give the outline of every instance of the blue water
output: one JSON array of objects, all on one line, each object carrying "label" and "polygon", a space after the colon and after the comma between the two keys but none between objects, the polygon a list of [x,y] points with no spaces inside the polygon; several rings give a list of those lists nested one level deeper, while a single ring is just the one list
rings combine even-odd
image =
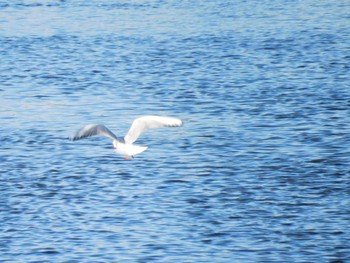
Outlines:
[{"label": "blue water", "polygon": [[[268,1],[177,1],[173,0],[97,1],[14,0],[0,2],[0,262],[163,262],[328,262],[337,263],[350,262],[350,16],[350,3],[344,0]],[[102,136],[70,143],[67,138],[81,126],[91,123],[103,123],[120,136],[124,136],[134,118],[147,114],[175,116],[185,121],[183,128],[148,131],[137,142],[141,145],[148,145],[149,149],[129,162],[114,153],[110,141]]]}]

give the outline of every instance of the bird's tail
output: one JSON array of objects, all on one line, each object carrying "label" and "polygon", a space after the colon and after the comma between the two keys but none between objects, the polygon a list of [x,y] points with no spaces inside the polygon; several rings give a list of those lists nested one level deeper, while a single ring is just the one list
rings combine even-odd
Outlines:
[{"label": "bird's tail", "polygon": [[143,146],[132,145],[132,146],[128,154],[130,156],[134,156],[141,153],[147,149],[149,147]]}]

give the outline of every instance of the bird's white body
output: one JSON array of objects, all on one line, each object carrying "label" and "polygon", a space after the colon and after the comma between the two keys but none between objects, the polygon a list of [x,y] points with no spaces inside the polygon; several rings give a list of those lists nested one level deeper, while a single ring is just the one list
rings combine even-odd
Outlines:
[{"label": "bird's white body", "polygon": [[141,153],[149,147],[144,146],[132,145],[137,140],[141,133],[151,128],[172,127],[178,127],[182,125],[182,121],[176,118],[159,116],[144,116],[134,120],[129,130],[124,139],[118,139],[108,128],[101,124],[88,125],[84,127],[77,131],[75,135],[71,137],[72,141],[78,140],[96,135],[102,135],[107,137],[113,140],[113,147],[116,153],[120,154],[125,155],[125,159],[129,159],[129,158]]},{"label": "bird's white body", "polygon": [[132,157],[146,150],[149,147],[144,146],[140,146],[126,143],[119,142],[116,140],[113,141],[113,146],[115,150],[116,153],[126,156],[126,158]]}]

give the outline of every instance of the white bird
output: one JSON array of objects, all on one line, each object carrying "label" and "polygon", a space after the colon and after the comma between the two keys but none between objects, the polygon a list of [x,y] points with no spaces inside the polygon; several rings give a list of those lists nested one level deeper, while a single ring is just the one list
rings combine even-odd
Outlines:
[{"label": "white bird", "polygon": [[132,145],[143,132],[150,128],[173,127],[177,127],[182,126],[182,121],[178,118],[158,116],[144,116],[134,120],[129,130],[124,139],[119,138],[112,132],[108,128],[101,124],[93,124],[85,126],[77,131],[70,139],[74,141],[89,137],[96,135],[102,135],[108,137],[113,140],[113,146],[116,153],[124,155],[126,160],[144,151],[149,147],[145,146]]}]

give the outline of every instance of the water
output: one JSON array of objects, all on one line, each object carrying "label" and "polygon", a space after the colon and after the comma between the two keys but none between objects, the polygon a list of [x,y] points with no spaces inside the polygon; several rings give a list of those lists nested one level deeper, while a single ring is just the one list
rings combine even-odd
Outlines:
[{"label": "water", "polygon": [[[0,227],[0,262],[297,262],[350,262],[350,89],[349,84],[350,54],[349,1],[209,1],[201,3],[193,1],[90,1],[17,0],[0,2],[0,120]],[[125,161],[114,153],[109,140],[97,137],[72,143],[66,138],[86,123],[103,123],[122,137],[134,118],[146,114],[168,115],[183,118],[185,125],[178,129],[153,130],[143,135],[137,143],[151,147],[132,161]]]}]

